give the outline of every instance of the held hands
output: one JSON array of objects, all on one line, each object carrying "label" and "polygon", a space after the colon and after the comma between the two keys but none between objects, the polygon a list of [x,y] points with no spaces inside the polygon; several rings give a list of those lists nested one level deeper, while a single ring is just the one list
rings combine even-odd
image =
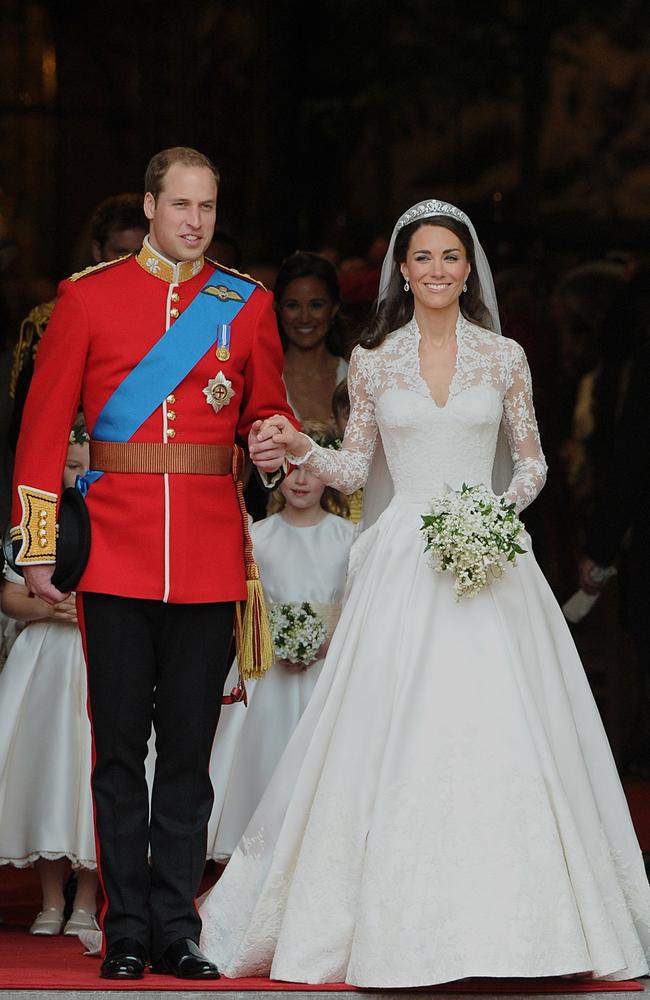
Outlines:
[{"label": "held hands", "polygon": [[275,472],[282,464],[287,454],[298,456],[305,454],[310,446],[307,438],[296,430],[285,416],[277,414],[264,421],[256,421],[253,425],[249,434],[248,445],[251,459],[261,472],[270,473]]},{"label": "held hands", "polygon": [[71,593],[60,603],[55,605],[51,609],[50,620],[56,622],[63,623],[78,624],[75,594]]},{"label": "held hands", "polygon": [[23,573],[26,585],[29,591],[42,600],[51,605],[57,605],[68,599],[71,595],[60,592],[57,588],[52,585],[51,580],[54,570],[54,564],[44,564],[25,567]]}]

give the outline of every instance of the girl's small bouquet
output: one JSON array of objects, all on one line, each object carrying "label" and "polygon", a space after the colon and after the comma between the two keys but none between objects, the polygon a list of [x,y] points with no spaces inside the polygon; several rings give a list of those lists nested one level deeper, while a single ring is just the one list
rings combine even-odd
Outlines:
[{"label": "girl's small bouquet", "polygon": [[327,627],[309,602],[288,602],[272,605],[269,612],[269,621],[275,653],[277,657],[305,667],[315,661],[318,651],[327,637]]},{"label": "girl's small bouquet", "polygon": [[449,569],[455,578],[454,589],[457,600],[474,595],[502,575],[508,562],[514,565],[517,555],[525,552],[518,542],[524,528],[515,511],[514,504],[508,504],[483,485],[469,486],[464,483],[460,490],[449,489],[447,493],[434,498],[429,512],[422,516],[422,528],[426,541],[425,551],[430,552],[433,568],[440,573]]}]

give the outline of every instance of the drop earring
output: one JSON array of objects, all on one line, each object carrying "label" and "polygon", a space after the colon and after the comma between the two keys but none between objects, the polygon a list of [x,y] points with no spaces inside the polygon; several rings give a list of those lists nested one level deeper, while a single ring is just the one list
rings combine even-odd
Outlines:
[{"label": "drop earring", "polygon": [[410,284],[408,278],[405,281],[404,286],[404,290],[407,294],[410,290]]},{"label": "drop earring", "polygon": [[466,293],[468,289],[467,283],[464,283],[462,290],[464,294],[465,293]]}]

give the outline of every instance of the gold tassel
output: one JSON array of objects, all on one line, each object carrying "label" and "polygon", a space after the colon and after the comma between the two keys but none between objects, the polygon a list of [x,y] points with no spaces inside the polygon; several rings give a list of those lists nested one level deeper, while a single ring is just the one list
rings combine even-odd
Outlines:
[{"label": "gold tassel", "polygon": [[240,673],[245,681],[260,678],[273,663],[273,646],[265,603],[257,565],[253,562],[247,566],[247,599],[242,610],[242,602],[237,603],[235,623],[235,634],[236,652]]},{"label": "gold tassel", "polygon": [[233,472],[243,525],[247,588],[247,598],[245,603],[237,601],[234,626],[236,653],[240,675],[245,681],[259,678],[271,667],[273,660],[273,645],[265,602],[258,567],[253,558],[253,552],[240,472],[243,465],[243,453],[236,445],[233,454]]}]

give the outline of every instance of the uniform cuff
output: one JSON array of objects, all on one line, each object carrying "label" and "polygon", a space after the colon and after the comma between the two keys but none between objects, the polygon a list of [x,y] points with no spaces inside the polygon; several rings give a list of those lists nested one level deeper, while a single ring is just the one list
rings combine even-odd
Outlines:
[{"label": "uniform cuff", "polygon": [[289,468],[287,460],[285,459],[280,467],[274,473],[267,473],[258,469],[258,473],[264,487],[270,491],[278,487],[288,472]]},{"label": "uniform cuff", "polygon": [[11,538],[21,543],[21,547],[15,559],[16,565],[52,564],[56,560],[57,508],[58,495],[24,485],[18,485],[18,492],[22,512],[20,525],[11,531]]}]

